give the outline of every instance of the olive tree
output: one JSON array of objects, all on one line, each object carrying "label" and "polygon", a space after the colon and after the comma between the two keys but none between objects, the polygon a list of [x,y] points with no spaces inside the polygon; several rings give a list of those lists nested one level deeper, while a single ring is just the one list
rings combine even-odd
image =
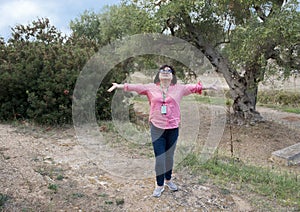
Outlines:
[{"label": "olive tree", "polygon": [[161,28],[161,33],[170,34],[186,40],[199,49],[207,58],[217,73],[220,73],[225,79],[230,89],[230,93],[233,100],[233,108],[235,120],[239,124],[259,122],[262,118],[256,108],[256,101],[259,82],[263,81],[266,72],[269,71],[269,67],[277,67],[277,70],[283,70],[287,77],[292,69],[299,69],[300,24],[299,3],[293,0],[286,1],[280,0],[260,0],[256,1],[236,0],[187,0],[183,1],[177,0],[130,0],[131,3],[147,9],[153,16]]}]

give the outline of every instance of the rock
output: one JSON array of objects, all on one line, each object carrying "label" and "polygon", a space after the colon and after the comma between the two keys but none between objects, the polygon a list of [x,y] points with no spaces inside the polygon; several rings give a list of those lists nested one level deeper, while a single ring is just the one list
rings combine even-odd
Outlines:
[{"label": "rock", "polygon": [[277,163],[283,164],[288,166],[293,165],[300,165],[300,143],[298,143],[293,145],[277,151],[273,152],[271,157],[274,162],[279,162]]}]

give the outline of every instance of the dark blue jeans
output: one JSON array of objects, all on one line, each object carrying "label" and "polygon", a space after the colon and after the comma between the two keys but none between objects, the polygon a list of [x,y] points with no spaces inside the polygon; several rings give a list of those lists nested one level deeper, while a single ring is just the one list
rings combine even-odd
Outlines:
[{"label": "dark blue jeans", "polygon": [[164,179],[169,180],[171,179],[174,160],[174,154],[179,133],[179,132],[178,128],[170,129],[162,129],[155,127],[152,123],[151,126],[151,135],[153,147],[155,155],[155,163],[156,181],[158,186],[163,186],[164,184]]}]

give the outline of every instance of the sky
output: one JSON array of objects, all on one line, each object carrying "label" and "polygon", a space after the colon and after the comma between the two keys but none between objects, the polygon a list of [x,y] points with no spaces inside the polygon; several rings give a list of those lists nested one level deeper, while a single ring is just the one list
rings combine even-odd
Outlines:
[{"label": "sky", "polygon": [[0,0],[0,37],[4,37],[5,41],[6,40],[11,37],[11,28],[15,27],[15,26],[20,24],[25,25],[31,24],[35,20],[39,18],[49,18],[50,24],[56,27],[60,31],[68,35],[70,32],[69,25],[70,21],[80,17],[81,13],[82,15],[85,10],[90,10],[95,12],[99,12],[104,6],[109,5],[117,4],[121,2],[121,0],[47,0],[49,1],[41,0]]}]

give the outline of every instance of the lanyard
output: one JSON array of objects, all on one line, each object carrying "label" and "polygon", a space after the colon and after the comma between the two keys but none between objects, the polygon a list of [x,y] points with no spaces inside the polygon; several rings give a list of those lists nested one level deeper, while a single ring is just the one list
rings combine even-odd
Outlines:
[{"label": "lanyard", "polygon": [[169,87],[169,85],[166,89],[166,92],[164,92],[164,91],[161,85],[160,85],[162,93],[163,101],[163,103],[165,103],[166,97],[168,95],[166,95],[168,91]]}]

